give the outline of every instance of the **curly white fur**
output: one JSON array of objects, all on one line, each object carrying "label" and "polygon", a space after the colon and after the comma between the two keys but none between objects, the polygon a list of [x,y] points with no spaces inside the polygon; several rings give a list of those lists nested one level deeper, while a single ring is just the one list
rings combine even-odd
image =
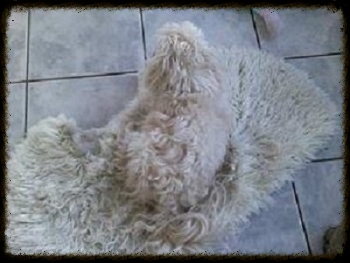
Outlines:
[{"label": "curly white fur", "polygon": [[27,138],[17,146],[8,163],[7,192],[7,215],[8,225],[6,231],[8,250],[13,253],[82,253],[86,254],[113,253],[166,253],[170,252],[195,253],[207,251],[216,252],[223,249],[219,241],[228,230],[233,230],[253,212],[257,212],[269,200],[268,195],[289,179],[291,174],[314,155],[336,131],[337,108],[318,87],[302,72],[282,61],[261,52],[241,49],[211,50],[199,30],[189,23],[167,25],[160,30],[155,55],[148,63],[140,79],[139,94],[124,111],[117,115],[108,126],[97,130],[81,131],[74,122],[63,117],[45,119],[30,129]]},{"label": "curly white fur", "polygon": [[133,192],[134,197],[144,201],[156,202],[166,207],[181,211],[187,207],[192,206],[208,194],[209,186],[212,185],[215,174],[222,162],[229,136],[230,120],[230,109],[228,96],[223,96],[224,89],[221,83],[221,74],[216,61],[200,30],[188,22],[179,25],[175,24],[166,25],[159,31],[155,53],[148,63],[140,82],[140,94],[130,106],[118,116],[124,121],[118,125],[120,143],[124,145],[118,149],[119,153],[127,158],[118,167],[126,178],[126,188]]},{"label": "curly white fur", "polygon": [[194,213],[187,213],[186,218],[193,220],[194,228],[183,233],[182,219],[175,220],[177,215],[187,212],[189,208],[194,206],[210,194],[210,188],[214,182],[216,172],[220,167],[225,154],[230,132],[231,125],[229,97],[221,83],[222,76],[218,64],[201,31],[188,22],[180,24],[168,24],[161,28],[158,33],[156,50],[154,55],[148,62],[140,80],[140,92],[136,99],[122,112],[118,116],[118,133],[116,166],[121,177],[125,178],[125,194],[134,201],[148,206],[152,211],[149,215],[153,217],[158,213],[173,221],[158,230],[158,235],[169,236],[170,241],[176,246],[191,241],[198,236],[193,232],[201,232],[204,227],[203,220]]}]

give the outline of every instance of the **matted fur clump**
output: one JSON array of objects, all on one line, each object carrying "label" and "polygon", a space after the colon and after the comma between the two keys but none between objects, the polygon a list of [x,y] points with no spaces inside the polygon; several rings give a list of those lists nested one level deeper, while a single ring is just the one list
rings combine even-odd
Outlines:
[{"label": "matted fur clump", "polygon": [[8,251],[12,253],[81,253],[86,254],[109,253],[166,253],[170,252],[191,253],[224,251],[224,244],[219,245],[226,231],[236,231],[239,224],[268,203],[270,193],[282,186],[292,174],[310,159],[336,131],[336,107],[306,74],[276,58],[258,51],[233,48],[229,50],[209,47],[199,29],[186,22],[181,24],[168,24],[159,31],[156,51],[140,75],[139,92],[136,98],[104,128],[83,131],[77,127],[74,121],[61,116],[43,120],[29,130],[27,137],[18,145],[8,161],[7,224],[6,234]]}]

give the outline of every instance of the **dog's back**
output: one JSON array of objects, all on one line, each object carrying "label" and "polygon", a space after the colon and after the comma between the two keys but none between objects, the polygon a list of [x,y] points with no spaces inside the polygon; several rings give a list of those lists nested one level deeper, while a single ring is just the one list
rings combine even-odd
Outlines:
[{"label": "dog's back", "polygon": [[200,30],[195,27],[190,23],[186,22],[181,24],[170,24],[163,27],[159,32],[156,50],[154,55],[147,64],[140,82],[139,108],[143,108],[145,112],[143,120],[138,120],[138,124],[134,130],[124,135],[128,144],[126,152],[128,162],[126,166],[127,173],[126,186],[140,201],[154,203],[175,213],[194,205],[207,195],[216,171],[223,161],[229,134],[230,121],[228,112],[229,108],[221,86],[220,73],[215,59]]}]

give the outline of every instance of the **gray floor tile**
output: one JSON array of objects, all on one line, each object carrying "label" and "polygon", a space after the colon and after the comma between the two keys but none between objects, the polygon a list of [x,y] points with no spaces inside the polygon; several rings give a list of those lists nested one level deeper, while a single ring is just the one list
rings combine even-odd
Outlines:
[{"label": "gray floor tile", "polygon": [[[344,86],[342,79],[343,67],[343,62],[341,56],[328,56],[330,57],[307,58],[286,60],[290,63],[294,65],[298,68],[303,70],[307,72],[311,78],[315,80],[316,84],[329,94],[330,98],[335,102],[338,107],[339,111],[342,112],[342,107],[343,101],[342,90]],[[339,132],[330,142],[328,147],[321,151],[317,154],[316,159],[335,158],[341,157],[343,153],[342,143],[343,131],[341,126],[342,120],[342,116],[339,116]]]},{"label": "gray floor tile", "polygon": [[25,115],[25,83],[19,83],[17,84],[8,84],[8,90],[9,92],[7,97],[7,101],[8,111],[7,110],[8,118],[8,127],[7,131],[8,143],[8,150],[13,150],[13,146],[22,139],[24,135]]},{"label": "gray floor tile", "polygon": [[7,64],[8,76],[8,82],[26,80],[27,49],[28,15],[28,11],[16,12],[13,10],[8,20],[7,40],[8,42],[8,52],[9,60]]},{"label": "gray floor tile", "polygon": [[343,200],[342,185],[342,173],[343,163],[342,159],[337,161],[332,161],[308,164],[308,167],[295,178],[296,191],[298,195],[301,209],[307,232],[311,248],[313,253],[316,254],[322,253],[322,241],[324,233],[327,229],[329,227],[335,226],[341,222],[342,218],[342,204]]},{"label": "gray floor tile", "polygon": [[324,54],[334,52],[340,52],[342,49],[342,36],[341,27],[343,27],[341,12],[334,13],[330,10],[324,9],[306,9],[292,8],[290,9],[281,9],[277,11],[284,24],[284,28],[277,37],[270,39],[263,38],[263,33],[261,19],[257,16],[255,16],[262,49],[283,57],[313,55]]},{"label": "gray floor tile", "polygon": [[92,9],[83,11],[61,9],[47,11],[39,10],[35,10],[31,12],[29,76],[30,79],[93,74],[130,71],[137,70],[141,63],[143,63],[143,51],[141,37],[140,15],[138,9],[134,9],[112,10],[114,11]]},{"label": "gray floor tile", "polygon": [[110,118],[124,108],[127,103],[133,98],[136,93],[137,87],[137,75],[131,75],[103,77],[77,79],[71,79],[39,82],[29,84],[28,112],[28,123],[29,127],[33,125],[43,118],[50,116],[56,116],[62,113],[69,117],[74,118],[78,126],[84,128],[101,127],[107,124]]},{"label": "gray floor tile", "polygon": [[273,194],[274,204],[270,207],[258,214],[254,214],[249,222],[243,226],[243,230],[236,236],[229,239],[231,251],[245,254],[267,254],[271,253],[282,254],[293,254],[300,253],[307,254],[308,252],[307,246],[300,222],[298,211],[295,201],[293,191],[290,182],[279,191]]},{"label": "gray floor tile", "polygon": [[249,10],[220,9],[216,10],[192,9],[181,10],[161,9],[143,10],[143,17],[145,30],[147,53],[149,58],[154,49],[154,36],[157,29],[167,22],[174,22],[191,21],[198,27],[202,29],[207,39],[212,44],[229,47],[233,45],[257,47],[257,42],[253,26],[251,15]]}]

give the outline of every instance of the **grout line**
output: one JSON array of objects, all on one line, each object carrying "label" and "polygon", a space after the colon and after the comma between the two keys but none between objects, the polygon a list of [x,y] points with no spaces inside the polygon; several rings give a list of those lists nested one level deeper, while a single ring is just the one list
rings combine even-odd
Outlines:
[{"label": "grout line", "polygon": [[319,159],[311,160],[311,163],[316,163],[322,162],[335,161],[344,159],[341,157],[335,157],[333,158],[327,158]]},{"label": "grout line", "polygon": [[342,55],[342,52],[330,52],[332,53],[320,54],[313,55],[297,56],[286,57],[283,59],[288,60],[293,59],[297,59],[314,58],[322,57],[333,56],[337,56]]},{"label": "grout line", "polygon": [[29,89],[29,85],[28,81],[29,73],[29,54],[30,28],[30,10],[28,10],[28,18],[27,35],[26,46],[27,44],[26,50],[27,48],[26,61],[26,71],[25,90],[25,114],[24,133],[24,137],[26,137],[28,128],[28,107]]},{"label": "grout line", "polygon": [[6,82],[6,85],[15,84],[19,84],[26,83],[26,80],[17,80],[19,81],[14,81]]},{"label": "grout line", "polygon": [[294,181],[291,181],[294,194],[294,198],[297,206],[300,220],[304,236],[307,246],[309,255],[313,256],[311,248],[309,241],[309,239],[305,224],[303,218],[302,212],[301,209],[298,195],[296,191],[296,187],[295,186]]},{"label": "grout line", "polygon": [[144,22],[142,10],[141,8],[139,9],[140,13],[140,17],[141,27],[142,41],[143,45],[144,57],[145,61],[147,61],[147,52],[145,36]]},{"label": "grout line", "polygon": [[259,50],[261,50],[261,45],[259,36],[256,23],[254,17],[253,11],[251,7],[250,10],[253,26],[256,37],[257,42],[258,44]]},{"label": "grout line", "polygon": [[135,70],[135,71],[116,72],[109,73],[105,73],[90,75],[71,76],[61,77],[48,78],[36,79],[31,79],[26,82],[30,83],[40,82],[47,81],[63,80],[76,79],[93,78],[100,77],[119,76],[127,75],[132,74],[136,74],[139,72]]}]

